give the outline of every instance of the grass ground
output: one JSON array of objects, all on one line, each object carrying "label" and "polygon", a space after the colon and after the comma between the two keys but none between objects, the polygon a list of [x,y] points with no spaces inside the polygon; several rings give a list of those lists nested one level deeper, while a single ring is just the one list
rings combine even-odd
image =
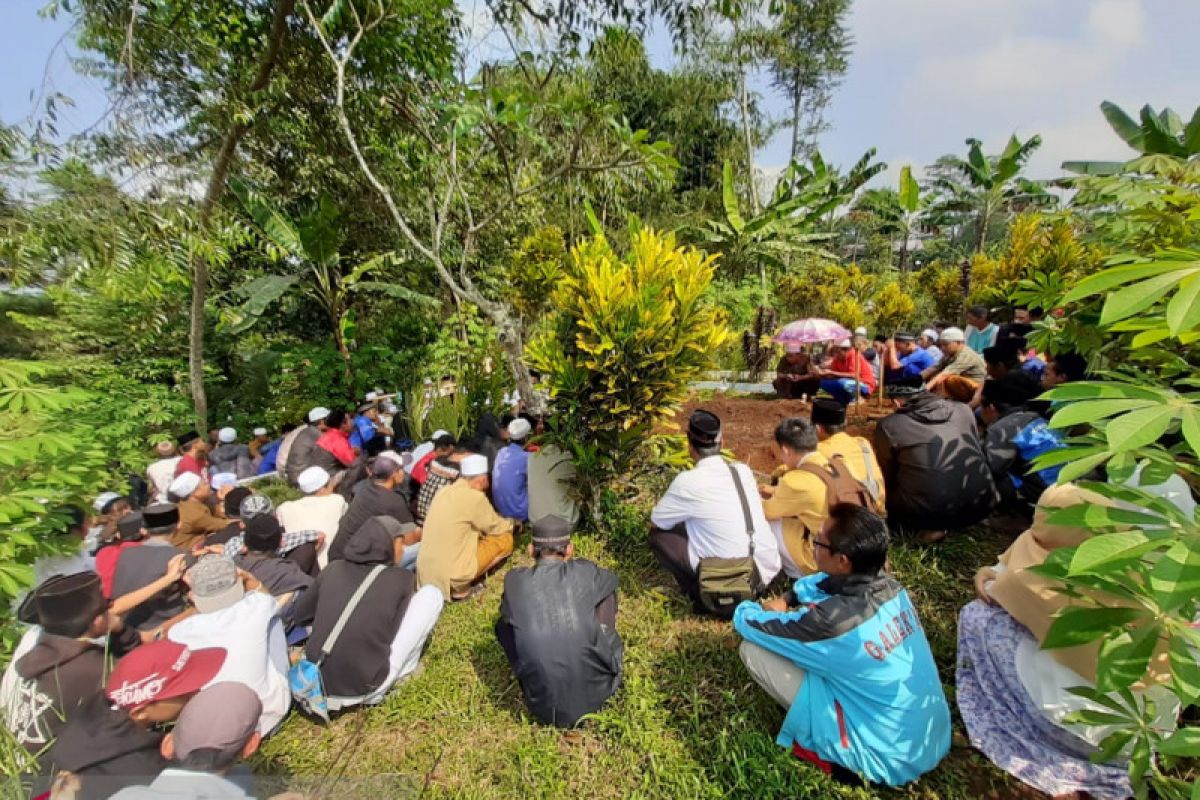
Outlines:
[{"label": "grass ground", "polygon": [[[588,798],[871,797],[872,792],[844,788],[798,762],[773,742],[784,714],[750,681],[737,656],[738,639],[728,624],[695,618],[638,541],[642,515],[632,506],[617,504],[608,510],[625,528],[614,537],[579,537],[578,553],[616,571],[622,577],[618,628],[625,642],[625,687],[601,711],[575,731],[563,732],[534,723],[523,711],[519,689],[492,632],[500,601],[503,572],[490,578],[485,594],[469,602],[447,606],[423,661],[424,669],[376,708],[343,714],[327,727],[295,714],[264,746],[255,771],[277,775],[283,784],[330,796],[498,798]],[[956,619],[959,608],[972,597],[972,573],[1006,547],[1011,538],[981,527],[931,547],[904,543],[893,547],[892,568],[911,591],[930,639],[952,709]],[[915,784],[884,796],[922,798],[1020,797],[1028,794],[969,747],[956,713],[953,749],[941,766]],[[530,563],[521,543],[510,567]]]}]

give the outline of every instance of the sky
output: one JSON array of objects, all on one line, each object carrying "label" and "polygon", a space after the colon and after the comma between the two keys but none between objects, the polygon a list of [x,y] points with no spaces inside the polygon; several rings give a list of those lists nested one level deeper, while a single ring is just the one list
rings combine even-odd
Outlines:
[{"label": "sky", "polygon": [[[1045,142],[1028,167],[1029,177],[1049,178],[1061,175],[1060,162],[1070,159],[1121,159],[1131,155],[1100,115],[1099,103],[1111,99],[1133,114],[1144,104],[1173,107],[1186,121],[1200,103],[1200,50],[1193,41],[1200,26],[1200,0],[854,0],[848,22],[854,41],[849,70],[826,112],[830,128],[819,144],[828,161],[848,166],[872,146],[890,169],[876,182],[893,184],[902,164],[912,164],[916,170],[947,152],[965,154],[965,138],[981,138],[987,152],[999,152],[1012,133],[1022,138],[1039,133]],[[101,85],[71,70],[68,19],[44,20],[37,13],[46,0],[6,0],[0,35],[0,119],[9,124],[29,119],[44,85],[74,98],[78,106],[62,111],[62,131],[81,130],[96,121],[107,107]],[[487,58],[498,48],[478,10],[483,0],[458,0],[475,28],[477,52]],[[783,133],[755,156],[759,168],[769,174],[786,164],[789,146]],[[657,31],[648,40],[654,64],[669,69],[674,59],[667,36]],[[768,112],[785,118],[787,105],[759,80]]]}]

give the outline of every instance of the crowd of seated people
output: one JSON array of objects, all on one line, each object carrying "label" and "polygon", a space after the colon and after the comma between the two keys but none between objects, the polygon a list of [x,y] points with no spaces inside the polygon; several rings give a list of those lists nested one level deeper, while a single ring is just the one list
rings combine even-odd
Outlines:
[{"label": "crowd of seated people", "polygon": [[[319,406],[273,440],[262,428],[243,446],[232,428],[215,431],[216,448],[193,431],[154,448],[145,505],[114,491],[97,496],[90,518],[72,517],[62,554],[35,564],[37,583],[18,610],[25,628],[0,683],[0,715],[33,760],[33,789],[67,797],[151,797],[189,790],[224,797],[251,796],[237,765],[311,699],[311,686],[297,686],[296,668],[316,665],[328,713],[379,704],[413,677],[451,604],[478,601],[489,578],[527,536],[529,564],[506,573],[494,631],[533,720],[569,729],[599,710],[620,687],[624,676],[616,574],[576,555],[572,533],[580,518],[572,459],[537,435],[555,423],[525,416],[483,417],[473,434],[435,430],[426,442],[397,444],[376,396],[354,413]],[[731,623],[747,675],[785,712],[776,742],[815,768],[848,783],[901,786],[935,768],[951,746],[950,709],[916,605],[889,568],[889,547],[899,537],[935,546],[1002,511],[1030,522],[994,565],[980,565],[975,599],[960,612],[956,702],[972,744],[1002,769],[1043,792],[1116,798],[1130,793],[1121,752],[1109,764],[1090,761],[1108,729],[1078,724],[1071,712],[1098,707],[1068,690],[1095,684],[1096,646],[1042,652],[1039,647],[1055,614],[1069,601],[1031,570],[1088,534],[1047,520],[1053,509],[1102,499],[1038,466],[1036,457],[1064,445],[1042,391],[1087,378],[1086,361],[1069,352],[1040,357],[1029,350],[1024,327],[1002,328],[973,312],[970,338],[953,326],[885,337],[864,356],[865,331],[834,345],[832,367],[796,372],[782,387],[813,389],[808,415],[783,419],[772,432],[779,468],[764,477],[725,457],[722,419],[705,409],[692,412],[685,431],[693,466],[676,475],[651,512],[648,548],[696,613]],[[1179,708],[1162,684],[1164,662],[1156,656],[1135,691],[1155,704],[1162,731],[1174,727]],[[878,374],[893,412],[869,429],[847,426],[856,386],[869,396]],[[1188,485],[1177,479],[1148,489],[1190,514],[1195,508]],[[265,462],[294,498],[276,504],[253,483]]]}]

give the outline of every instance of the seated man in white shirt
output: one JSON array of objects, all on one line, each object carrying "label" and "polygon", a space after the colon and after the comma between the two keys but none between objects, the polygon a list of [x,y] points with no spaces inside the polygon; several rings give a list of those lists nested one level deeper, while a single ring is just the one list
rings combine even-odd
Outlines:
[{"label": "seated man in white shirt", "polygon": [[[663,567],[674,576],[681,589],[692,601],[695,613],[719,613],[704,605],[700,593],[699,566],[702,558],[738,559],[752,555],[761,585],[768,585],[780,570],[781,562],[777,542],[765,517],[752,471],[745,464],[728,464],[721,456],[721,424],[719,418],[707,411],[697,410],[691,416],[687,433],[690,454],[696,467],[677,475],[651,514],[652,529],[648,542]],[[746,520],[747,510],[753,532],[753,549]],[[727,604],[730,615],[737,602]],[[735,475],[743,489],[739,495]]]},{"label": "seated man in white shirt", "polygon": [[168,638],[193,650],[219,646],[226,650],[226,660],[209,685],[225,682],[241,683],[253,690],[261,702],[262,710],[256,730],[264,736],[272,732],[286,716],[291,702],[286,641],[276,602],[253,576],[237,569],[233,561],[222,555],[205,555],[185,574],[192,602],[198,612],[169,629]]}]

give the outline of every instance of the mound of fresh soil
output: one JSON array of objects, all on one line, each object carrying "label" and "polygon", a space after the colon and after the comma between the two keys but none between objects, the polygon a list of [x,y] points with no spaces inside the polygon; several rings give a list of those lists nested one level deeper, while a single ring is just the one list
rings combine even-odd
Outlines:
[{"label": "mound of fresh soil", "polygon": [[[701,408],[717,415],[722,420],[724,446],[757,472],[768,475],[779,463],[774,452],[773,432],[777,424],[784,419],[797,416],[808,418],[812,404],[799,400],[785,400],[767,396],[729,397],[718,395],[708,400],[690,399],[676,418],[682,430],[686,430],[687,420],[694,409]],[[877,420],[889,415],[893,409],[889,407],[880,408],[876,399],[872,398],[865,403],[851,409],[848,421],[848,432],[854,435],[870,438]]]}]

